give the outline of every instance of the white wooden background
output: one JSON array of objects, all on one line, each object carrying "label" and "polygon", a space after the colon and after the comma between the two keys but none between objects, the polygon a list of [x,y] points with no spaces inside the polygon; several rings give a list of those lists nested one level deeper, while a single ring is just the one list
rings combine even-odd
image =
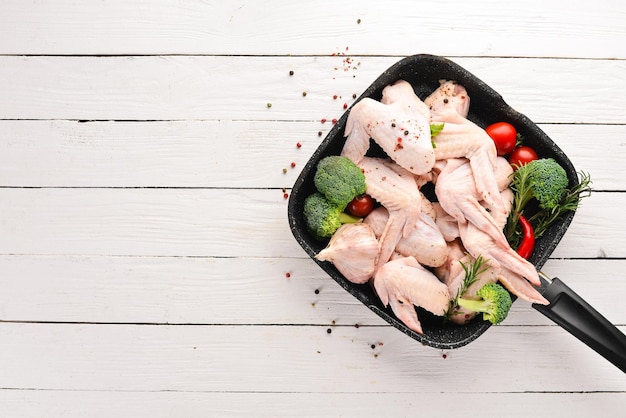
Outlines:
[{"label": "white wooden background", "polygon": [[285,197],[302,167],[331,126],[319,121],[336,117],[385,69],[408,54],[429,53],[450,57],[497,90],[508,103],[538,123],[593,180],[594,192],[583,204],[567,234],[543,270],[562,279],[626,332],[626,242],[624,220],[626,165],[626,4],[622,0],[436,1],[221,1],[161,0],[47,1],[1,0],[0,5],[0,417],[274,417],[527,416],[618,417],[626,410],[626,380],[623,373],[523,302],[517,302],[507,320],[464,348],[445,351],[424,347],[390,327],[337,286],[303,253],[288,228]]}]

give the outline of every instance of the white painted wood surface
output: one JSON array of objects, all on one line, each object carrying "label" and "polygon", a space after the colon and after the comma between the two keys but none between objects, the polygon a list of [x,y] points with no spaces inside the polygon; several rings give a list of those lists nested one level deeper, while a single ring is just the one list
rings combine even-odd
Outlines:
[{"label": "white painted wood surface", "polygon": [[626,5],[621,1],[459,1],[267,2],[131,0],[73,2],[4,0],[0,5],[0,405],[2,417],[284,417],[521,416],[618,417],[626,410],[625,375],[523,302],[517,302],[507,320],[464,348],[446,352],[422,346],[387,325],[340,288],[306,256],[289,231],[284,195],[331,125],[319,119],[335,117],[384,70],[404,56],[427,52],[450,57],[497,90],[508,103],[538,123],[570,157],[577,168],[591,174],[595,191],[580,209],[565,237],[543,269],[548,275],[560,277],[626,332],[626,241],[622,210],[626,204],[626,111],[622,98],[626,85]]}]

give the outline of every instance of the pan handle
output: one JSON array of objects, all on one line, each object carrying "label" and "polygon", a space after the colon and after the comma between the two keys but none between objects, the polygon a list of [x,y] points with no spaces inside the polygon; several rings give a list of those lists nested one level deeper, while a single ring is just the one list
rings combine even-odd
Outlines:
[{"label": "pan handle", "polygon": [[588,303],[556,277],[551,280],[541,272],[542,281],[548,282],[541,285],[548,285],[543,295],[550,303],[549,305],[531,304],[534,308],[583,342],[621,370],[626,374],[626,336]]}]

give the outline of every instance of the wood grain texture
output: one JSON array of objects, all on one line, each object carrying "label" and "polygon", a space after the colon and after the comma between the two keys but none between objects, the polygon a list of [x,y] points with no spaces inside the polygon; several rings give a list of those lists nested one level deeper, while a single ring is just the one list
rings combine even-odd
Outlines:
[{"label": "wood grain texture", "polygon": [[319,120],[336,118],[383,71],[405,56],[424,52],[450,57],[495,89],[511,106],[539,124],[570,157],[577,169],[591,173],[595,191],[581,207],[566,235],[542,271],[560,278],[626,332],[624,263],[626,252],[622,214],[625,203],[626,115],[620,93],[626,89],[626,2],[602,0],[593,3],[529,0],[504,5],[494,1],[291,2],[271,0],[265,2],[146,0],[106,0],[95,2],[5,0],[0,11],[0,351],[0,415],[10,417],[201,417],[456,416],[512,416],[622,417],[626,404],[624,374],[525,303],[516,301],[507,320],[462,349],[445,351],[422,346],[385,323],[331,280],[300,248],[289,230],[283,187],[287,193],[307,160],[332,126]]},{"label": "wood grain texture", "polygon": [[[281,190],[247,189],[38,189],[0,189],[0,217],[4,220],[0,225],[0,254],[60,254],[160,256],[279,257],[302,257],[305,253],[296,242],[289,228],[287,217],[287,203]],[[595,193],[585,200],[564,237],[554,253],[554,257],[583,258],[626,258],[626,237],[614,224],[619,221],[626,198],[625,193]]]},{"label": "wood grain texture", "polygon": [[623,46],[626,11],[623,2],[616,0],[601,0],[590,5],[582,2],[526,0],[503,6],[497,2],[485,1],[479,3],[450,0],[436,2],[420,1],[392,1],[383,3],[370,0],[356,4],[327,1],[303,2],[273,1],[261,2],[238,2],[150,0],[128,2],[120,0],[80,4],[67,0],[50,3],[24,3],[18,0],[4,1],[0,24],[0,54],[247,54],[270,55],[330,54],[347,46],[355,53],[404,55],[407,50],[420,50],[442,55],[525,56],[607,58],[626,58]]},{"label": "wood grain texture", "polygon": [[[82,122],[66,120],[3,120],[0,124],[3,139],[0,143],[0,178],[3,186],[18,187],[146,187],[275,188],[290,187],[323,138],[317,135],[319,130],[328,131],[328,125],[315,122],[218,120],[196,121],[114,122],[110,121]],[[541,128],[559,145],[577,168],[591,174],[595,190],[623,191],[625,187],[623,179],[615,174],[621,171],[626,152],[626,125],[541,124]],[[602,138],[602,146],[598,147],[597,138]]]},{"label": "wood grain texture", "polygon": [[415,416],[416,411],[441,411],[444,404],[444,412],[439,412],[440,416],[451,412],[450,401],[463,405],[479,404],[481,408],[468,408],[463,411],[463,416],[469,418],[481,418],[487,416],[500,416],[504,410],[509,418],[525,418],[529,416],[594,416],[600,410],[605,417],[617,417],[626,407],[626,397],[621,393],[596,392],[588,393],[540,393],[536,392],[518,393],[423,393],[419,392],[397,393],[372,392],[362,393],[339,393],[205,392],[200,391],[188,392],[172,391],[160,392],[60,391],[6,390],[0,392],[0,401],[6,414],[11,417],[28,418],[38,418],[41,411],[46,411],[49,416],[62,416],[66,418],[106,418],[112,416],[149,416],[153,418],[173,418],[182,416],[189,418],[215,416],[253,416],[259,418],[290,418],[304,414],[311,418],[320,418],[350,416],[402,417]]},{"label": "wood grain texture", "polygon": [[[535,391],[540,381],[542,392],[599,391],[626,391],[622,372],[581,343],[575,344],[573,337],[558,327],[495,327],[471,344],[459,349],[444,351],[422,346],[392,327],[309,326],[178,326],[47,324],[0,324],[2,332],[0,366],[4,372],[0,377],[0,387],[49,390],[248,392],[297,392],[346,393],[373,392],[396,393],[439,393],[446,391],[474,393]],[[485,370],[484,365],[493,362],[501,366]]]},{"label": "wood grain texture", "polygon": [[[343,102],[351,103],[353,93],[359,95],[385,70],[402,57],[353,56],[355,64],[345,65],[343,56],[330,57],[168,56],[77,57],[33,56],[0,56],[0,89],[6,98],[0,102],[0,119],[151,120],[225,119],[230,120],[316,120],[338,118],[343,112]],[[563,123],[626,124],[626,115],[615,92],[626,89],[626,60],[457,58],[456,62],[495,89],[514,108],[538,123]],[[332,100],[333,95],[340,95],[344,100]],[[294,70],[294,76],[289,76],[289,70]]]},{"label": "wood grain texture", "polygon": [[[261,325],[282,324],[305,325],[385,325],[387,324],[345,291],[309,258],[258,258],[73,256],[37,255],[0,255],[0,313],[3,321],[25,322],[34,321],[61,322],[231,325]],[[542,269],[547,275],[559,277],[614,323],[626,326],[626,314],[621,307],[621,300],[626,292],[626,283],[615,276],[623,264],[623,260],[571,260],[551,259]],[[516,301],[503,326],[553,324],[523,301]]]}]

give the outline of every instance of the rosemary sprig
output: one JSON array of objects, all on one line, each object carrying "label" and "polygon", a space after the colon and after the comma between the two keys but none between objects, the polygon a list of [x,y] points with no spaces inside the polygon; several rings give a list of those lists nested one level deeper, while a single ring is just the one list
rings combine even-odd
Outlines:
[{"label": "rosemary sprig", "polygon": [[489,260],[482,257],[480,254],[475,260],[467,263],[459,260],[465,274],[463,281],[457,293],[454,298],[450,300],[448,309],[444,315],[444,319],[448,320],[455,314],[458,307],[458,300],[468,289],[468,288],[478,280],[478,276],[487,271],[491,267],[487,264]]},{"label": "rosemary sprig", "polygon": [[[580,182],[571,188],[567,189],[559,205],[551,210],[539,208],[531,215],[526,215],[533,226],[535,238],[541,237],[549,227],[566,213],[578,208],[582,199],[590,195],[592,190],[591,185],[592,182],[589,174],[582,171],[578,173],[580,177]],[[515,192],[513,207],[510,214],[504,231],[508,241],[512,248],[517,248],[521,239],[521,228],[518,221],[520,215],[524,214],[527,205],[532,199],[528,198],[524,200],[519,196],[530,196],[524,185],[528,186],[528,180],[522,170],[522,174],[514,173],[510,187]]]}]

